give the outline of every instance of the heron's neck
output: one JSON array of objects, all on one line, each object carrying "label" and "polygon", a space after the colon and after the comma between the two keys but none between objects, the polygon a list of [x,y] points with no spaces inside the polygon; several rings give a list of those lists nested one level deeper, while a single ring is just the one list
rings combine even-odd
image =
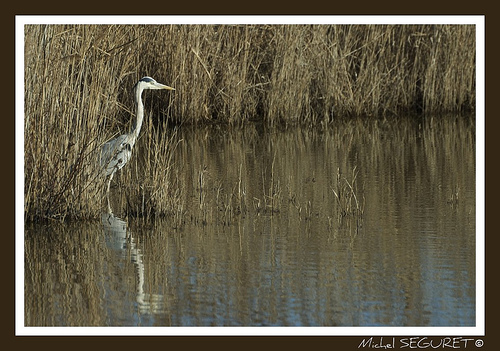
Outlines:
[{"label": "heron's neck", "polygon": [[144,89],[141,85],[138,85],[135,89],[136,114],[136,121],[131,132],[135,138],[138,138],[143,121],[144,115],[144,107],[143,105],[141,96]]}]

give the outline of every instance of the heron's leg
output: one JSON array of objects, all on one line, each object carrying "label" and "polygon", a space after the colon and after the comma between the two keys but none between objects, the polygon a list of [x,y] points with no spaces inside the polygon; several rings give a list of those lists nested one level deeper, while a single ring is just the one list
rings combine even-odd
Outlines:
[{"label": "heron's leg", "polygon": [[107,200],[107,212],[108,214],[112,214],[112,210],[110,205],[109,196],[106,196]]},{"label": "heron's leg", "polygon": [[108,214],[112,214],[111,206],[110,205],[109,196],[110,184],[113,177],[114,173],[112,173],[109,178],[107,186],[106,198],[107,200],[107,208]]},{"label": "heron's leg", "polygon": [[109,197],[107,197],[107,213],[111,215],[112,215],[113,212],[110,205]]},{"label": "heron's leg", "polygon": [[109,194],[110,186],[112,180],[114,175],[114,173],[112,173],[109,178],[107,186],[107,195]]}]

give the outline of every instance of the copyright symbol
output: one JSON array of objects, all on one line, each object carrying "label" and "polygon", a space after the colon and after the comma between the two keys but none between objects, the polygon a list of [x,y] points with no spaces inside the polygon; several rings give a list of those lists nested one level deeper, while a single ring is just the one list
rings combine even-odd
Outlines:
[{"label": "copyright symbol", "polygon": [[477,339],[475,342],[475,346],[477,347],[481,347],[485,344],[484,343],[482,339]]}]

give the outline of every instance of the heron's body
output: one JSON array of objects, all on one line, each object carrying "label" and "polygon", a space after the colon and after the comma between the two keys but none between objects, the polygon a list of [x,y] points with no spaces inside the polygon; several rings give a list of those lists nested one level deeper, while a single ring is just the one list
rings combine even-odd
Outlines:
[{"label": "heron's body", "polygon": [[104,170],[106,176],[112,176],[115,172],[123,167],[131,158],[133,145],[135,144],[135,140],[128,134],[124,134],[108,142],[102,146],[101,153],[101,166]]},{"label": "heron's body", "polygon": [[175,90],[174,88],[158,83],[153,79],[149,77],[143,77],[134,87],[134,94],[136,105],[136,122],[131,132],[120,136],[105,143],[101,148],[100,165],[106,177],[109,177],[107,188],[107,195],[109,192],[110,184],[114,174],[126,164],[130,159],[132,154],[132,150],[139,135],[144,116],[144,109],[141,96],[144,89],[160,89]]}]

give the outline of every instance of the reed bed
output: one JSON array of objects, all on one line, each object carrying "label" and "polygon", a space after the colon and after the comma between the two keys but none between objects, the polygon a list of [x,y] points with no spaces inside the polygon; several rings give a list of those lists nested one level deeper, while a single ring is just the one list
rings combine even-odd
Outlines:
[{"label": "reed bed", "polygon": [[[130,87],[145,74],[176,88],[174,93],[144,94],[146,109],[144,158],[140,166],[124,167],[121,184],[129,184],[128,202],[131,213],[150,215],[182,211],[184,204],[180,203],[182,186],[177,183],[170,150],[176,146],[167,130],[172,131],[172,125],[218,123],[232,127],[257,121],[267,126],[327,126],[339,118],[354,116],[382,116],[417,113],[422,114],[472,111],[475,107],[475,27],[466,25],[163,25],[154,26],[132,25],[26,25],[25,30],[25,180],[25,219],[29,221],[41,219],[98,218],[103,208],[103,180],[96,166],[98,150],[106,140],[129,131],[134,112]],[[272,178],[255,205],[264,210],[276,211],[276,201],[285,186]],[[251,200],[244,204],[241,196],[226,195],[226,204],[252,207]]]}]

